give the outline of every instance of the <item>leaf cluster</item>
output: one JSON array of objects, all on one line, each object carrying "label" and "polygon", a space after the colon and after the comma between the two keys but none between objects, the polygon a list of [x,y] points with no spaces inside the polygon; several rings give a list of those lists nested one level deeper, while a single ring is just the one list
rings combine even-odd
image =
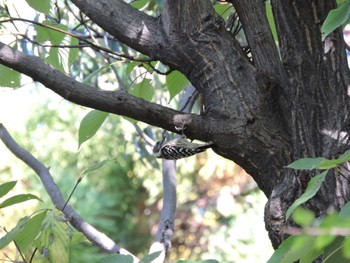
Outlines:
[{"label": "leaf cluster", "polygon": [[293,220],[301,228],[294,228],[286,229],[286,233],[292,235],[281,243],[279,247],[271,257],[268,263],[282,262],[286,263],[298,261],[305,263],[311,262],[319,257],[322,257],[323,262],[349,262],[350,258],[350,202],[345,204],[339,213],[333,212],[321,218],[316,218],[314,213],[300,207],[316,195],[325,180],[330,169],[335,169],[338,173],[337,177],[341,175],[342,164],[350,161],[350,149],[337,158],[330,160],[323,157],[313,158],[305,158],[295,161],[286,167],[299,170],[320,170],[322,172],[312,178],[309,182],[305,191],[289,208],[286,213],[286,221],[291,216]]}]

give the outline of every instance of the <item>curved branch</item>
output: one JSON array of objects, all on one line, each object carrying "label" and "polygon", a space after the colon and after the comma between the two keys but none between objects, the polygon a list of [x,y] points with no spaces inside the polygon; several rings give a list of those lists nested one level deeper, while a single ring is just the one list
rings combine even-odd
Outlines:
[{"label": "curved branch", "polygon": [[211,140],[209,132],[210,126],[215,127],[218,125],[214,118],[200,116],[193,114],[184,114],[180,112],[133,96],[122,90],[114,91],[109,91],[103,90],[86,85],[74,80],[68,76],[50,66],[37,57],[26,55],[0,42],[0,63],[26,75],[41,83],[64,98],[77,104],[107,112],[129,117],[176,133],[180,133],[174,128],[185,124],[186,128],[186,135],[192,138],[195,133],[196,139],[207,141]]},{"label": "curved branch", "polygon": [[93,0],[72,0],[73,3],[84,13],[102,28],[122,42],[138,51],[151,57],[156,58],[157,51],[165,47],[164,44],[165,43],[163,33],[159,29],[158,25],[159,21],[158,19],[147,15],[143,13],[121,0],[101,0],[97,1]]},{"label": "curved branch", "polygon": [[[15,140],[11,136],[3,125],[0,122],[0,138],[6,146],[13,154],[24,162],[37,173],[46,191],[50,197],[54,205],[60,210],[64,207],[65,201],[59,189],[55,183],[48,169],[28,151],[17,144]],[[113,240],[106,236],[104,233],[100,232],[88,223],[67,204],[63,212],[69,221],[76,229],[84,234],[91,242],[95,244],[104,251],[111,253],[119,253],[133,256],[136,260],[136,257],[129,252],[115,244]]]}]

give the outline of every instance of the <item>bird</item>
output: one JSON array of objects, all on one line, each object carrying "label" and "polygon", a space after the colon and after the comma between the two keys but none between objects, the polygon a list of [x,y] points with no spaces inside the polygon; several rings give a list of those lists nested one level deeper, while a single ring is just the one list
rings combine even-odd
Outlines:
[{"label": "bird", "polygon": [[188,157],[204,151],[207,149],[212,147],[213,142],[208,142],[203,144],[193,143],[191,142],[183,136],[176,138],[171,140],[165,141],[165,135],[162,140],[157,142],[153,148],[153,152],[156,157],[171,160],[176,160]]}]

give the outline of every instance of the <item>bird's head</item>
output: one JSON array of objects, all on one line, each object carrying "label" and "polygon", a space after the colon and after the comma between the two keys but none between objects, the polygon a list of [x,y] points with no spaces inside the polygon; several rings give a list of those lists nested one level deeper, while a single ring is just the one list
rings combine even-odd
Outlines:
[{"label": "bird's head", "polygon": [[162,157],[161,154],[161,149],[165,140],[165,136],[164,136],[161,141],[156,142],[156,143],[153,148],[153,152],[154,154],[157,158],[161,158]]}]

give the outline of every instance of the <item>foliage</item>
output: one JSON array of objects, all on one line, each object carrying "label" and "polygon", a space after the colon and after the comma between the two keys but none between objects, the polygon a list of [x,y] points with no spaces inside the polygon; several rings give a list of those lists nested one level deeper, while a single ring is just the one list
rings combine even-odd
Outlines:
[{"label": "foliage", "polygon": [[322,33],[322,40],[325,40],[326,37],[337,28],[341,26],[347,25],[350,21],[350,0],[345,0],[344,2],[339,5],[336,9],[330,11],[326,19],[323,24],[321,29]]},{"label": "foliage", "polygon": [[324,170],[323,172],[313,177],[309,182],[305,191],[288,209],[286,215],[286,221],[292,215],[293,221],[301,228],[295,228],[287,229],[285,232],[292,235],[284,241],[282,243],[267,263],[273,263],[277,262],[290,263],[297,261],[306,263],[311,262],[317,258],[322,256],[323,262],[348,262],[350,259],[349,249],[350,225],[350,202],[344,205],[339,213],[335,211],[330,211],[329,214],[325,215],[320,218],[316,218],[315,214],[300,207],[317,194],[326,178],[327,174],[332,169],[337,170],[339,174],[344,168],[343,164],[350,160],[350,151],[348,150],[337,158],[330,160],[322,157],[314,158],[305,158],[295,161],[286,167],[299,170]]}]

